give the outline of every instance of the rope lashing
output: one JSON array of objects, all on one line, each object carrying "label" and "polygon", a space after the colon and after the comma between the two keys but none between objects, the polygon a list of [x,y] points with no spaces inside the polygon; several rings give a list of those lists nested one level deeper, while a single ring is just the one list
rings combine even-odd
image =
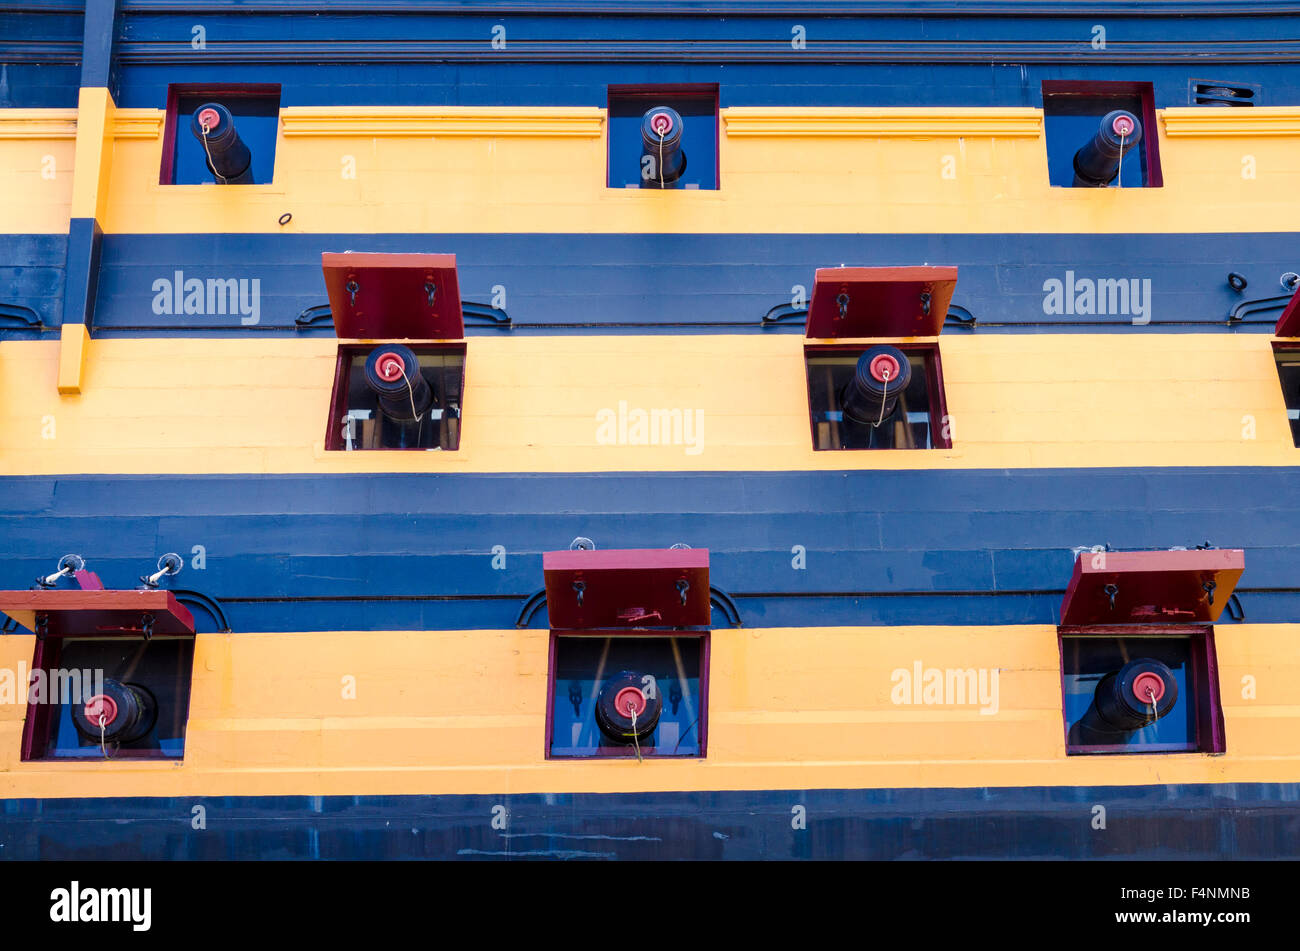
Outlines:
[{"label": "rope lashing", "polygon": [[202,141],[209,166],[213,172],[220,180],[223,185],[228,183],[227,178],[217,171],[210,151],[208,147],[208,138],[210,130],[210,125],[206,120],[201,123],[202,137]]},{"label": "rope lashing", "polygon": [[632,722],[632,734],[638,762],[643,762],[642,756],[639,746],[639,739],[637,733],[637,717],[636,704],[634,700],[628,700],[628,709]]}]

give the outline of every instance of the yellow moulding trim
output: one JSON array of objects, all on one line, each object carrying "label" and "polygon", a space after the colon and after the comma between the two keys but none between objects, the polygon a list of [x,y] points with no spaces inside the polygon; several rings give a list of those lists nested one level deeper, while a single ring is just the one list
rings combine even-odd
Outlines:
[{"label": "yellow moulding trim", "polygon": [[1300,135],[1300,107],[1282,107],[1216,108],[1173,107],[1161,110],[1166,136],[1171,137],[1268,137]]},{"label": "yellow moulding trim", "polygon": [[113,138],[157,139],[161,134],[165,118],[164,110],[148,109],[119,109],[116,113],[113,129]]},{"label": "yellow moulding trim", "polygon": [[598,138],[602,133],[605,110],[594,107],[541,108],[515,107],[346,107],[327,106],[323,107],[291,107],[280,110],[284,137],[408,137],[412,136]]},{"label": "yellow moulding trim", "polygon": [[0,140],[76,139],[77,109],[0,109]]},{"label": "yellow moulding trim", "polygon": [[1029,108],[819,108],[732,107],[720,110],[728,137],[807,137],[1007,137],[1037,138],[1042,134],[1043,114],[1041,110]]}]

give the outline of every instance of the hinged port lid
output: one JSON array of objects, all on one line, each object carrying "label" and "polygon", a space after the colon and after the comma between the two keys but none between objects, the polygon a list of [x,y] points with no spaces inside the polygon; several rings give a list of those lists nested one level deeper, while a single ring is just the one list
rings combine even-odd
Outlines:
[{"label": "hinged port lid", "polygon": [[708,626],[710,617],[709,552],[705,549],[572,550],[545,552],[543,560],[548,613],[552,629],[596,629],[603,628]]},{"label": "hinged port lid", "polygon": [[1300,337],[1300,293],[1296,293],[1284,309],[1275,327],[1275,336],[1284,337]]},{"label": "hinged port lid", "polygon": [[159,635],[195,634],[194,621],[189,610],[177,601],[173,593],[164,589],[141,590],[81,590],[47,589],[40,590],[0,591],[0,610],[31,632],[44,636],[102,637],[119,635],[130,636]]},{"label": "hinged port lid", "polygon": [[1180,551],[1084,552],[1078,555],[1061,610],[1061,626],[1212,623],[1218,619],[1245,567],[1243,550],[1213,549]]},{"label": "hinged port lid", "polygon": [[453,254],[326,252],[322,254],[322,268],[337,337],[344,339],[394,340],[403,339],[427,340],[463,338],[464,329],[455,258]]},{"label": "hinged port lid", "polygon": [[805,330],[807,338],[891,338],[940,335],[956,285],[958,269],[952,266],[918,266],[914,267],[867,267],[825,268],[817,270]]}]

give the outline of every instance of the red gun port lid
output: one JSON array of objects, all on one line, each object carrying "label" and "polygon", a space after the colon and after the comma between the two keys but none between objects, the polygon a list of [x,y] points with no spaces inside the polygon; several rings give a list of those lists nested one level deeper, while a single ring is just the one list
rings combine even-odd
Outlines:
[{"label": "red gun port lid", "polygon": [[919,266],[915,267],[865,267],[817,269],[805,329],[807,338],[890,338],[940,335],[957,281],[957,268],[950,266]]},{"label": "red gun port lid", "polygon": [[705,549],[636,549],[632,550],[574,550],[545,552],[543,560],[548,613],[552,629],[580,629],[708,626],[710,618],[709,552]]},{"label": "red gun port lid", "polygon": [[1300,293],[1296,293],[1291,299],[1280,316],[1275,328],[1275,335],[1281,337],[1295,337],[1300,336]]},{"label": "red gun port lid", "polygon": [[134,590],[90,590],[46,589],[40,590],[0,591],[0,610],[28,630],[48,636],[143,636],[147,631],[153,635],[195,634],[193,615],[166,589]]},{"label": "red gun port lid", "polygon": [[464,327],[455,256],[451,254],[337,252],[322,253],[322,268],[336,334],[341,339],[394,340],[439,340],[464,338]]},{"label": "red gun port lid", "polygon": [[1235,548],[1180,551],[1082,552],[1077,558],[1061,611],[1061,626],[1092,626],[1126,624],[1183,624],[1212,623],[1218,620],[1244,569],[1244,552]]}]

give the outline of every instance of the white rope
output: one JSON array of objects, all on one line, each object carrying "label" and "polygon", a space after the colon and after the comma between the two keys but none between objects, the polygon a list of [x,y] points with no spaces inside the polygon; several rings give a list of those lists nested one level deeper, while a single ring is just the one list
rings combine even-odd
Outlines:
[{"label": "white rope", "polygon": [[214,174],[220,179],[223,184],[228,183],[228,180],[216,170],[215,165],[212,160],[207,141],[209,132],[209,124],[205,122],[201,124],[202,136],[202,141],[209,165]]},{"label": "white rope", "polygon": [[662,173],[663,157],[664,132],[656,129],[659,136],[659,154],[658,169],[659,183],[662,190],[665,187]]},{"label": "white rope", "polygon": [[1122,188],[1122,164],[1124,156],[1124,144],[1126,137],[1126,133],[1121,132],[1120,153],[1120,160],[1117,172],[1117,188]]},{"label": "white rope", "polygon": [[878,427],[883,421],[887,399],[888,385],[890,374],[889,369],[883,369],[884,379],[884,389],[882,395],[882,405],[879,418],[875,426]]},{"label": "white rope", "polygon": [[628,707],[632,722],[632,734],[636,751],[638,762],[643,762],[642,756],[639,747],[639,740],[637,734],[637,719],[636,704],[634,700],[629,700]]},{"label": "white rope", "polygon": [[413,416],[416,422],[422,422],[423,414],[417,413],[413,396],[413,388],[409,378],[404,367],[402,369],[403,379],[407,386]]},{"label": "white rope", "polygon": [[101,751],[105,759],[106,758],[110,758],[106,750],[105,735],[106,718],[102,710],[98,718],[101,734]]}]

